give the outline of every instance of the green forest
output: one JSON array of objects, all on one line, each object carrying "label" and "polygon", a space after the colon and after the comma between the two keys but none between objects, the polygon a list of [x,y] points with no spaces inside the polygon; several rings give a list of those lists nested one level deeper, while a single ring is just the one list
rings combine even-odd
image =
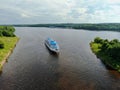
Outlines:
[{"label": "green forest", "polygon": [[93,42],[90,43],[91,48],[94,53],[107,65],[114,69],[118,70],[120,73],[120,41],[118,39],[114,39],[110,41],[106,39],[101,39],[100,37],[96,37]]},{"label": "green forest", "polygon": [[0,36],[13,37],[15,36],[14,31],[15,33],[15,28],[12,26],[0,26]]},{"label": "green forest", "polygon": [[68,23],[65,23],[61,24],[27,24],[19,25],[15,25],[13,26],[22,27],[44,27],[57,28],[55,27],[59,28],[63,28],[78,29],[93,30],[98,31],[120,31],[120,23],[107,23],[93,24],[88,24],[90,23],[86,24],[88,23],[80,24]]}]

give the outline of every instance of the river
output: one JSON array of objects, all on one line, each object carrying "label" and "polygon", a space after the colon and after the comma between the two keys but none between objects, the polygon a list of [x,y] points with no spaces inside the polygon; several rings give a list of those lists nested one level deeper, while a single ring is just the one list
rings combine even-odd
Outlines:
[{"label": "river", "polygon": [[[16,35],[21,38],[20,39],[17,45],[12,54],[9,58],[7,63],[4,65],[2,74],[0,76],[0,90],[120,90],[120,73],[117,72],[113,70],[106,68],[104,64],[99,60],[91,50],[89,44],[94,38],[98,36],[102,38],[106,38],[110,40],[116,38],[120,40],[120,32],[104,31],[99,31],[78,30],[70,29],[50,28],[46,28],[20,27],[16,27]],[[51,37],[56,40],[59,44],[60,48],[60,52],[59,56],[54,55],[50,53],[44,44],[44,40],[48,37]]]}]

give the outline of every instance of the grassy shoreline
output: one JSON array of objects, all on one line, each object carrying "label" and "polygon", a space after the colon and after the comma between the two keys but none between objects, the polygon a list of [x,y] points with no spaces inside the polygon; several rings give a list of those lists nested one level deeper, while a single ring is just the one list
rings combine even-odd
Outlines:
[{"label": "grassy shoreline", "polygon": [[1,40],[4,44],[5,45],[3,49],[0,49],[0,72],[2,72],[2,68],[5,63],[12,52],[16,45],[19,39],[18,37],[0,37],[0,42]]},{"label": "grassy shoreline", "polygon": [[90,45],[92,52],[95,53],[96,56],[102,60],[105,65],[113,69],[118,71],[119,73],[120,71],[120,62],[114,60],[114,58],[112,58],[105,53],[103,52],[101,52],[100,48],[101,46],[102,45],[94,42],[91,42]]}]

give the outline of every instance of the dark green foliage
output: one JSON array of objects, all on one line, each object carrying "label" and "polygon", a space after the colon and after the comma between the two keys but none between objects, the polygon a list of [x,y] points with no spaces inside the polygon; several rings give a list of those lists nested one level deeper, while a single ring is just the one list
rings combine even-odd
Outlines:
[{"label": "dark green foliage", "polygon": [[102,44],[103,43],[103,39],[99,38],[101,37],[96,37],[94,40],[95,43],[99,43]]},{"label": "dark green foliage", "polygon": [[13,37],[16,35],[14,33],[15,31],[14,27],[10,26],[0,26],[0,36]]},{"label": "dark green foliage", "polygon": [[0,47],[1,49],[4,48],[4,44],[1,40],[0,42]]},{"label": "dark green foliage", "polygon": [[120,62],[120,43],[118,39],[116,39],[109,41],[106,39],[104,40],[98,37],[94,39],[95,44],[96,43],[98,43],[102,44],[101,49],[101,51],[105,53],[110,56],[116,60],[119,60]]},{"label": "dark green foliage", "polygon": [[14,35],[13,32],[5,30],[2,32],[2,33],[3,36],[12,37],[16,36]]},{"label": "dark green foliage", "polygon": [[[91,45],[96,44],[98,46],[99,45],[101,46],[96,49],[99,49],[99,51],[95,52],[99,57],[101,57],[106,64],[114,68],[114,69],[118,69],[116,70],[120,71],[120,43],[118,39],[114,39],[110,41],[109,42],[106,38],[105,40],[100,38],[101,37],[97,37],[93,40],[95,41],[90,44]],[[94,52],[96,48],[94,47],[93,46],[93,50]]]},{"label": "dark green foliage", "polygon": [[1,29],[0,32],[0,36],[3,36],[2,31]]},{"label": "dark green foliage", "polygon": [[108,46],[107,49],[109,55],[113,58],[114,58],[114,60],[120,61],[120,43],[115,43],[113,44]]}]

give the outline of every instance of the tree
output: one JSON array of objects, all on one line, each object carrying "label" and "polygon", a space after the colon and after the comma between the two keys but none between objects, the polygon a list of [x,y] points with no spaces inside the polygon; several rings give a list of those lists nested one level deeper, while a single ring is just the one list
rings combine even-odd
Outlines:
[{"label": "tree", "polygon": [[99,43],[102,44],[103,42],[103,41],[100,37],[96,37],[94,40],[95,43]]},{"label": "tree", "polygon": [[4,44],[1,40],[0,43],[0,48],[4,48]]}]

